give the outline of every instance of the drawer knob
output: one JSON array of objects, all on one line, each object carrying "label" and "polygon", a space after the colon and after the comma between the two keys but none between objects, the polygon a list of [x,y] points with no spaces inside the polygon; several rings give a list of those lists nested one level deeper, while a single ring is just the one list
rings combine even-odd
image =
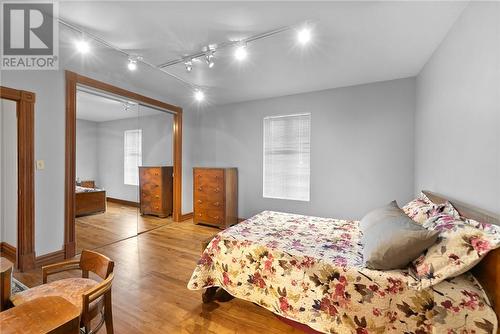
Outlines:
[{"label": "drawer knob", "polygon": [[219,202],[215,202],[214,205],[218,207],[220,206],[220,203]]},{"label": "drawer knob", "polygon": [[157,198],[159,198],[159,195],[154,196]]},{"label": "drawer knob", "polygon": [[197,200],[197,203],[201,204],[202,202],[202,200]]},{"label": "drawer knob", "polygon": [[200,213],[197,215],[200,217],[203,215]]},{"label": "drawer knob", "polygon": [[199,186],[198,189],[200,191],[202,191],[202,186]]},{"label": "drawer knob", "polygon": [[216,193],[220,192],[220,190],[221,189],[217,188],[215,190]]}]

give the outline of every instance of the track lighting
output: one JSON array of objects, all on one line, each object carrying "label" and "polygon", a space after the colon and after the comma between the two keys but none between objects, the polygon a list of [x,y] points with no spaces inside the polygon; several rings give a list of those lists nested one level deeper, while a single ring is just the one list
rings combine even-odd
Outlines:
[{"label": "track lighting", "polygon": [[248,55],[246,47],[246,44],[242,44],[238,45],[234,53],[235,58],[239,61],[246,59],[247,55]]},{"label": "track lighting", "polygon": [[78,52],[82,54],[85,54],[89,52],[90,50],[90,46],[88,42],[83,39],[82,39],[75,42],[75,46]]},{"label": "track lighting", "polygon": [[199,102],[202,102],[204,100],[205,96],[204,92],[198,89],[197,89],[194,94],[195,100]]},{"label": "track lighting", "polygon": [[137,68],[137,60],[133,58],[129,58],[128,60],[128,64],[127,66],[130,71],[135,71]]},{"label": "track lighting", "polygon": [[214,55],[215,51],[213,50],[211,50],[207,52],[205,56],[206,62],[209,68],[213,68],[215,64],[215,57]]},{"label": "track lighting", "polygon": [[311,30],[307,27],[305,27],[298,31],[297,36],[298,42],[303,45],[307,44],[310,41],[311,37]]},{"label": "track lighting", "polygon": [[137,63],[143,59],[143,57],[136,55],[129,55],[128,59],[128,63],[127,66],[130,71],[135,71],[137,68]]},{"label": "track lighting", "polygon": [[192,64],[193,66],[192,60],[187,60],[189,61],[185,61],[184,64],[187,72],[191,72],[192,70]]}]

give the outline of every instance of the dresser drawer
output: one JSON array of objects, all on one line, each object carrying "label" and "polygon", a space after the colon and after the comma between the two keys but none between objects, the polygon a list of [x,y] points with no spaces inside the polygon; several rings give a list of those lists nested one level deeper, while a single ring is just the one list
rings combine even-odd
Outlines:
[{"label": "dresser drawer", "polygon": [[224,196],[223,190],[220,185],[214,184],[199,184],[194,187],[194,194],[196,198],[198,197],[211,198],[215,200],[221,200],[225,197]]},{"label": "dresser drawer", "polygon": [[143,168],[145,169],[141,169],[141,173],[140,177],[147,183],[153,182],[154,183],[160,183],[161,177],[161,169],[159,168]]},{"label": "dresser drawer", "polygon": [[224,222],[224,217],[222,211],[216,210],[208,210],[204,209],[206,210],[200,211],[195,210],[194,213],[194,218],[195,222],[200,223],[198,222],[205,223],[219,225],[224,225],[225,221]]},{"label": "dresser drawer", "polygon": [[222,198],[218,199],[213,197],[208,197],[198,196],[195,201],[194,204],[195,208],[202,209],[223,210],[224,208],[224,199]]},{"label": "dresser drawer", "polygon": [[223,170],[215,169],[197,169],[199,170],[195,170],[194,175],[195,180],[193,181],[196,183],[200,183],[198,182],[205,183],[223,183],[224,172]]}]

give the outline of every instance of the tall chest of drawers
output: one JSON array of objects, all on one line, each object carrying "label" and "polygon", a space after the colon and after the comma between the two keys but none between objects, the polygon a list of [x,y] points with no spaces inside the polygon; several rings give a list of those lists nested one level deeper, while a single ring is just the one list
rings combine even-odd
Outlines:
[{"label": "tall chest of drawers", "polygon": [[173,166],[156,166],[154,167],[139,167],[140,200],[140,213],[143,215],[155,215],[162,218],[170,216],[172,214],[173,204]]},{"label": "tall chest of drawers", "polygon": [[225,228],[238,223],[238,189],[237,187],[238,177],[236,168],[198,168],[193,168],[193,204],[194,212],[193,219],[194,223],[200,223],[215,226],[221,228]]}]

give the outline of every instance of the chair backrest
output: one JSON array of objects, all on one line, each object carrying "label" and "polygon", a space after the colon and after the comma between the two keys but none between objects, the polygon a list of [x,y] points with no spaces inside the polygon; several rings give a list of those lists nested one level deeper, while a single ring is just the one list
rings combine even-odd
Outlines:
[{"label": "chair backrest", "polygon": [[114,262],[107,257],[99,253],[93,251],[87,250],[82,250],[80,261],[80,267],[82,271],[82,277],[87,278],[89,271],[94,273],[103,279],[105,279],[113,272],[114,266]]}]

